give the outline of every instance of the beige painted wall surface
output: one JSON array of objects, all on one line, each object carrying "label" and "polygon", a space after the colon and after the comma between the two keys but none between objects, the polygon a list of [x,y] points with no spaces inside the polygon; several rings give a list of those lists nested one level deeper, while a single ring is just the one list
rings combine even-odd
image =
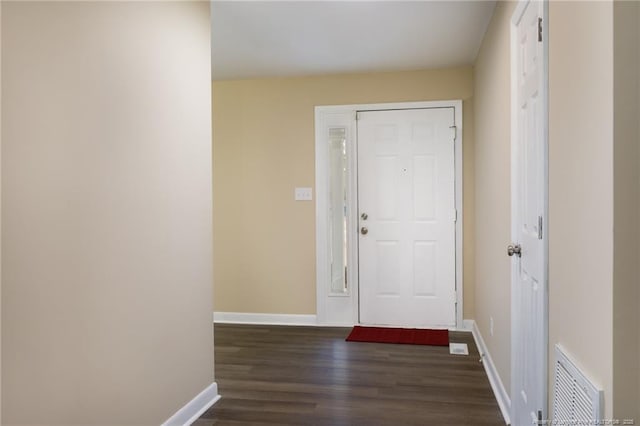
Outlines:
[{"label": "beige painted wall surface", "polygon": [[640,256],[640,232],[638,219],[640,215],[640,177],[638,160],[640,156],[638,122],[640,117],[639,92],[640,69],[639,64],[639,3],[615,0],[614,5],[614,233],[613,356],[613,412],[616,419],[640,419],[640,393],[638,375],[629,373],[640,371],[640,342],[638,338],[638,325],[640,321],[638,310],[640,272],[638,260]]},{"label": "beige painted wall surface", "polygon": [[[590,378],[605,391],[605,418],[612,418],[613,308],[613,90],[613,8],[611,2],[550,2],[550,82],[549,177],[550,181],[549,210],[549,352],[550,361],[554,360],[554,344],[560,343]],[[550,392],[553,377],[550,371]]]},{"label": "beige painted wall surface", "polygon": [[294,202],[293,195],[295,186],[314,187],[314,106],[325,105],[464,99],[464,209],[465,263],[464,318],[473,318],[473,186],[473,134],[471,101],[473,81],[471,67],[443,70],[256,80],[218,81],[213,83],[214,143],[214,235],[215,311],[299,314],[312,314],[316,313],[315,264],[315,204],[311,202]]},{"label": "beige painted wall surface", "polygon": [[[2,56],[1,52],[2,40],[2,1],[0,1],[0,194],[1,192],[1,181],[2,169],[1,165],[2,139],[2,83]],[[1,336],[2,324],[1,320],[2,318],[2,301],[1,297],[2,293],[2,266],[1,243],[0,245],[0,423],[2,423],[2,366],[2,340]],[[0,197],[0,240],[1,242],[2,228],[1,201],[1,195]]]},{"label": "beige painted wall surface", "polygon": [[92,425],[159,424],[213,382],[212,294],[210,17],[207,2],[4,2],[2,14],[2,255],[2,424]]},{"label": "beige painted wall surface", "polygon": [[[510,261],[505,251],[510,241],[511,212],[510,181],[510,39],[509,26],[515,3],[499,2],[497,6],[479,52],[475,66],[475,164],[476,280],[475,319],[506,389],[510,389],[510,304]],[[494,336],[490,335],[490,318],[494,319]]]}]

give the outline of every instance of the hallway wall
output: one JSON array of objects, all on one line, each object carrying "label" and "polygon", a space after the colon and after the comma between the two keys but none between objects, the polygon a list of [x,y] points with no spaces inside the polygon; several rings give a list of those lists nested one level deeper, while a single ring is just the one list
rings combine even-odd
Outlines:
[{"label": "hallway wall", "polygon": [[[1,242],[0,244],[0,424],[2,421],[2,367],[2,340],[1,336],[2,324],[2,253]],[[1,164],[2,140],[2,83],[1,85],[2,77],[2,56],[0,50],[0,193],[1,195],[1,184],[2,168]],[[0,0],[0,49],[2,45],[2,3]],[[0,241],[1,241],[2,229],[1,198],[0,195]]]},{"label": "hallway wall", "polygon": [[[510,354],[511,348],[510,281],[511,265],[510,258],[506,256],[506,247],[510,241],[511,224],[510,165],[511,145],[510,136],[510,81],[509,22],[515,6],[515,2],[499,2],[484,38],[474,68],[475,89],[474,94],[474,106],[476,129],[475,160],[476,208],[475,212],[476,232],[475,250],[476,258],[476,323],[483,337],[507,392],[510,387]],[[491,318],[494,324],[494,334],[490,332]]]},{"label": "hallway wall", "polygon": [[[605,393],[605,418],[612,418],[613,320],[614,139],[613,8],[613,2],[550,2],[549,115],[549,358],[551,368],[554,360],[554,346],[559,343],[581,368]],[[552,396],[553,373],[549,371],[549,389]]]},{"label": "hallway wall", "polygon": [[614,5],[614,229],[613,366],[614,417],[618,419],[635,419],[640,421],[640,342],[638,334],[640,298],[640,219],[640,124],[640,3],[615,0]]},{"label": "hallway wall", "polygon": [[2,425],[148,425],[161,423],[213,382],[212,293],[210,16],[208,2],[2,2],[1,30],[2,34],[2,237]]},{"label": "hallway wall", "polygon": [[[549,20],[550,44],[549,75],[550,82],[549,143],[550,192],[549,231],[549,395],[552,396],[554,345],[559,342],[579,365],[605,392],[605,418],[611,418],[613,411],[612,382],[613,358],[613,134],[613,10],[611,2],[550,2]],[[510,39],[509,26],[515,3],[499,2],[475,64],[476,186],[476,320],[505,387],[510,388],[510,262],[504,250],[510,240]],[[494,321],[494,336],[489,329],[491,317]]]}]

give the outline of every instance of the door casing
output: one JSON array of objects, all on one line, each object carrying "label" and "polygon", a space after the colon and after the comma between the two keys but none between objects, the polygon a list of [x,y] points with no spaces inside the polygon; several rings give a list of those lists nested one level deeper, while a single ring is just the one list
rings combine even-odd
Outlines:
[{"label": "door casing", "polygon": [[[463,329],[463,217],[463,120],[461,100],[417,102],[320,106],[315,107],[315,138],[316,178],[315,182],[316,202],[316,263],[317,321],[318,325],[352,326],[359,323],[359,292],[358,268],[353,266],[358,263],[357,236],[358,229],[357,180],[357,153],[356,114],[360,111],[372,111],[441,108],[453,108],[455,120],[455,202],[457,217],[455,228],[456,308],[456,328]],[[329,127],[345,127],[347,131],[347,187],[347,230],[351,244],[347,249],[349,291],[343,295],[330,295],[331,273],[329,239],[330,225],[328,216],[329,202],[328,192],[329,170],[328,148],[326,143]]]}]

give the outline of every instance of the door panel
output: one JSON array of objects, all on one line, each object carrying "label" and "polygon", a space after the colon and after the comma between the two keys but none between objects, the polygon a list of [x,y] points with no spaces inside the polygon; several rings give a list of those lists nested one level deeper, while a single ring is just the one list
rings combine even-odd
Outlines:
[{"label": "door panel", "polygon": [[365,220],[361,215],[360,226],[368,231],[359,235],[360,299],[360,322],[366,324],[409,326],[455,326],[455,184],[454,133],[451,128],[454,124],[454,108],[436,108],[432,109],[358,112],[358,193],[359,213],[368,215]]},{"label": "door panel", "polygon": [[376,173],[375,178],[377,189],[377,217],[381,220],[386,220],[390,221],[398,219],[398,202],[397,195],[399,190],[398,183],[399,178],[398,173],[398,156],[382,155],[375,159],[376,163],[375,168]]},{"label": "door panel", "polygon": [[414,178],[413,186],[414,214],[414,219],[420,221],[432,221],[435,219],[436,193],[436,185],[437,181],[436,170],[436,158],[432,155],[426,156],[414,156],[413,162]]},{"label": "door panel", "polygon": [[539,20],[543,12],[543,2],[529,2],[515,23],[512,37],[517,37],[514,44],[518,60],[515,66],[515,97],[516,119],[513,146],[513,207],[512,211],[513,231],[513,242],[521,246],[521,256],[512,256],[513,327],[512,394],[512,424],[518,425],[531,424],[537,418],[539,409],[546,413],[545,388],[545,368],[546,346],[544,325],[545,321],[546,276],[544,260],[544,245],[542,224],[545,208],[545,150],[543,89],[544,85],[544,68],[542,44],[539,40]]},{"label": "door panel", "polygon": [[432,241],[415,241],[413,249],[413,265],[414,269],[413,280],[413,297],[434,297],[436,294],[436,270],[437,266],[436,257],[436,243]]}]

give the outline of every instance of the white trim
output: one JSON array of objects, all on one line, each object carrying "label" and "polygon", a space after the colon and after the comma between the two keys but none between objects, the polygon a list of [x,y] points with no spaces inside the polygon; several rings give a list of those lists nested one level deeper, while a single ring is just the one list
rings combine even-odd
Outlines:
[{"label": "white trim", "polygon": [[493,361],[488,349],[474,320],[465,320],[466,325],[471,326],[473,336],[481,358],[481,360],[493,391],[506,424],[509,425],[510,421],[511,401]]},{"label": "white trim", "polygon": [[470,319],[467,319],[463,320],[463,328],[459,331],[464,331],[473,332],[473,330],[475,326],[475,320]]},{"label": "white trim", "polygon": [[463,172],[464,168],[463,157],[463,105],[461,100],[452,102],[454,113],[454,117],[456,128],[456,137],[454,146],[455,152],[455,158],[454,162],[455,172],[455,192],[456,222],[455,228],[456,236],[456,284],[456,323],[457,327],[463,326],[463,312],[464,308],[463,301],[463,295],[464,291],[463,286],[464,281],[463,278],[464,265],[463,254],[463,223],[464,219],[463,198]]},{"label": "white trim", "polygon": [[[327,180],[328,160],[324,144],[326,128],[333,123],[340,123],[348,129],[349,159],[348,221],[347,230],[350,236],[357,232],[357,174],[355,120],[357,111],[369,111],[436,108],[454,108],[454,119],[457,130],[455,145],[455,206],[458,213],[455,230],[456,234],[456,329],[464,328],[463,319],[463,221],[464,217],[463,200],[463,100],[417,102],[315,106],[316,186],[316,262],[317,322],[322,325],[338,325],[332,323],[332,312],[336,311],[343,315],[346,310],[343,301],[328,297],[327,284],[329,266],[328,261],[328,202],[326,194],[327,190]],[[346,318],[341,314],[337,321],[340,325],[346,322],[359,324],[358,285],[357,268],[351,267],[349,277],[351,286],[349,295],[344,298],[350,305],[349,312],[352,318]],[[349,261],[351,265],[356,264],[357,252],[353,244],[349,251]],[[338,306],[334,311],[330,305]]]},{"label": "white trim", "polygon": [[549,383],[548,379],[549,363],[549,270],[549,155],[549,4],[548,0],[543,0],[543,20],[542,24],[543,42],[543,54],[544,66],[542,98],[543,100],[543,116],[544,120],[543,127],[544,143],[543,141],[544,175],[544,182],[543,186],[544,196],[544,205],[542,214],[543,220],[543,273],[544,281],[543,285],[545,294],[544,301],[543,326],[544,337],[543,340],[542,370],[545,372],[543,382],[543,418],[549,419],[549,394],[548,389]]},{"label": "white trim", "polygon": [[474,320],[465,319],[463,322],[462,327],[452,327],[448,328],[448,331],[453,332],[466,332],[471,333],[473,332],[473,328]]},{"label": "white trim", "polygon": [[181,408],[173,415],[162,424],[162,426],[188,426],[195,422],[199,417],[218,401],[221,397],[218,393],[217,383],[214,382],[207,387],[194,398]]},{"label": "white trim", "polygon": [[412,109],[435,108],[441,108],[452,107],[463,102],[460,100],[446,100],[442,101],[430,101],[408,102],[383,103],[369,104],[330,105],[316,106],[316,111],[336,112],[351,111],[369,111],[390,110]]},{"label": "white trim", "polygon": [[317,322],[316,315],[281,314],[251,313],[223,312],[214,312],[213,317],[213,322],[218,323],[243,324],[270,325],[317,326]]},{"label": "white trim", "polygon": [[[316,308],[318,323],[322,325],[346,325],[351,326],[358,323],[358,307],[357,303],[358,285],[358,267],[348,267],[348,283],[347,293],[338,295],[330,293],[331,279],[329,232],[330,221],[329,214],[329,154],[327,144],[320,141],[327,141],[329,128],[340,127],[345,129],[346,135],[348,171],[347,182],[347,199],[355,199],[357,189],[357,166],[355,146],[356,134],[355,111],[341,109],[334,111],[322,111],[316,106],[315,115],[316,204]],[[347,233],[348,237],[347,266],[357,265],[357,208],[347,205]]]}]

